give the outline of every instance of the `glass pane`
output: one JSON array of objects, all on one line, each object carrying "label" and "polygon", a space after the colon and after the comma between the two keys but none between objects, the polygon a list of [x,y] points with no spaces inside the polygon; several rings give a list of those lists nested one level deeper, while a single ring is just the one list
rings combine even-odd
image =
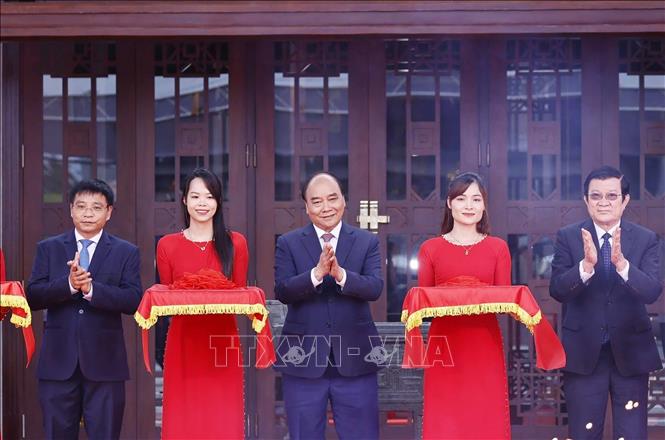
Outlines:
[{"label": "glass pane", "polygon": [[556,121],[556,74],[552,72],[550,73],[540,73],[532,75],[532,89],[531,93],[532,99],[532,121]]},{"label": "glass pane", "polygon": [[388,234],[387,239],[387,262],[386,275],[387,297],[387,320],[395,322],[400,321],[403,301],[406,295],[408,282],[407,259],[408,253],[407,236],[399,234]]},{"label": "glass pane", "polygon": [[176,201],[175,163],[175,79],[160,76],[156,76],[154,80],[155,116],[155,201]]},{"label": "glass pane", "polygon": [[524,234],[508,234],[507,241],[511,256],[512,263],[511,267],[513,284],[528,284],[529,279],[528,268],[529,249],[528,240],[528,235]]},{"label": "glass pane", "polygon": [[665,121],[665,75],[646,75],[644,78],[644,116],[646,121],[661,122]]},{"label": "glass pane", "polygon": [[198,122],[202,122],[205,115],[205,109],[206,107],[204,91],[204,78],[200,77],[186,77],[184,78],[179,78],[179,98],[180,96],[179,109],[180,121],[185,123]]},{"label": "glass pane", "polygon": [[417,156],[412,154],[411,159],[411,189],[423,200],[427,199],[434,191],[436,184],[436,163],[435,156],[427,155]]},{"label": "glass pane", "polygon": [[300,183],[299,187],[302,187],[307,180],[313,175],[318,172],[324,171],[324,165],[322,156],[301,156],[300,159]]},{"label": "glass pane", "polygon": [[542,198],[548,197],[556,188],[556,155],[532,155],[532,190]]},{"label": "glass pane", "polygon": [[68,95],[67,99],[68,107],[68,121],[73,122],[89,122],[91,119],[91,78],[67,78]]},{"label": "glass pane", "polygon": [[419,266],[418,254],[421,246],[428,239],[432,236],[422,236],[413,243],[410,254],[408,262],[408,266],[407,271],[409,275],[410,283],[407,287],[415,285],[417,283]]},{"label": "glass pane", "polygon": [[77,183],[83,180],[92,178],[92,161],[90,157],[84,156],[69,156],[67,160],[68,166],[68,180],[69,188],[73,187]]},{"label": "glass pane", "polygon": [[229,74],[223,74],[218,77],[213,77],[209,78],[209,158],[210,169],[222,180],[223,201],[228,201],[229,166]]},{"label": "glass pane", "polygon": [[647,191],[654,197],[659,198],[665,194],[665,155],[645,155],[645,186]]},{"label": "glass pane", "polygon": [[387,118],[386,123],[387,161],[386,192],[388,200],[404,200],[406,196],[406,102],[405,98],[406,90],[406,76],[398,76],[391,72],[386,72],[386,79]]},{"label": "glass pane", "polygon": [[96,78],[96,109],[97,139],[97,177],[107,182],[117,196],[117,150],[116,135],[117,131],[116,90],[116,75],[109,75],[109,76]]},{"label": "glass pane", "polygon": [[314,123],[322,121],[324,112],[324,77],[299,77],[299,108],[301,117],[300,120],[305,122]]},{"label": "glass pane", "polygon": [[[183,185],[187,177],[194,169],[206,166],[205,165],[204,158],[203,156],[180,156],[180,185]],[[183,194],[184,194],[184,188],[180,188]]]},{"label": "glass pane", "polygon": [[57,203],[63,201],[63,183],[64,179],[63,160],[63,80],[59,78],[54,78],[49,75],[43,75],[43,179],[43,202],[48,203]]},{"label": "glass pane", "polygon": [[507,70],[508,129],[508,195],[510,200],[528,200],[527,181],[527,134],[528,128],[527,105],[527,75],[518,74],[513,70]]},{"label": "glass pane", "polygon": [[435,121],[436,116],[435,111],[435,78],[431,76],[414,76],[410,76],[411,84],[411,120],[415,122],[418,121]]},{"label": "glass pane", "polygon": [[456,70],[449,75],[440,77],[440,189],[440,199],[443,200],[447,198],[447,190],[448,184],[456,174],[460,167],[460,88],[459,71]]},{"label": "glass pane", "polygon": [[274,73],[274,112],[275,172],[275,201],[285,201],[292,200],[293,196],[292,181],[291,177],[292,169],[292,162],[294,151],[292,136],[294,129],[294,108],[295,86],[294,78],[286,77],[281,73]]},{"label": "glass pane", "polygon": [[342,73],[337,77],[332,77],[328,78],[328,150],[328,171],[332,173],[338,177],[344,194],[348,194],[348,119],[349,115],[348,102],[348,73]]},{"label": "glass pane", "polygon": [[554,242],[548,237],[543,237],[536,242],[533,246],[532,259],[532,277],[535,279],[549,279],[551,275],[551,266],[554,253]]},{"label": "glass pane", "polygon": [[619,73],[619,153],[620,169],[633,184],[634,191],[632,191],[631,198],[634,200],[640,200],[640,169],[639,165],[640,151],[640,107],[639,103],[640,83],[639,76],[635,75],[629,75],[625,73]]},{"label": "glass pane", "polygon": [[581,70],[574,70],[573,72],[560,75],[561,83],[561,199],[566,200],[578,200],[582,194],[581,155],[582,150],[581,143]]}]

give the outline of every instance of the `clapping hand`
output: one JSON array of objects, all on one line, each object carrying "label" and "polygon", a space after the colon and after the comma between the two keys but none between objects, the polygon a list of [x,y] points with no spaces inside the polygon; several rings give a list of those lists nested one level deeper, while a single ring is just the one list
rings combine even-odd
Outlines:
[{"label": "clapping hand", "polygon": [[91,289],[91,285],[92,281],[91,274],[84,269],[79,265],[80,259],[79,251],[75,253],[74,259],[67,262],[67,264],[70,268],[69,281],[73,288],[81,291],[85,294],[89,293]]},{"label": "clapping hand", "polygon": [[619,273],[625,269],[627,262],[622,253],[621,244],[621,229],[620,227],[616,229],[613,237],[611,253],[611,261]]},{"label": "clapping hand", "polygon": [[591,273],[593,269],[597,262],[598,257],[597,252],[591,233],[585,229],[581,229],[583,244],[584,251],[583,268],[584,272]]},{"label": "clapping hand", "polygon": [[334,251],[331,244],[325,243],[323,246],[322,251],[320,255],[318,264],[315,268],[314,273],[315,278],[320,281],[324,276],[328,275],[331,271],[332,261],[334,258]]},{"label": "clapping hand", "polygon": [[339,265],[335,255],[333,257],[331,263],[330,275],[335,279],[338,283],[342,281],[344,274],[344,269],[340,266]]}]

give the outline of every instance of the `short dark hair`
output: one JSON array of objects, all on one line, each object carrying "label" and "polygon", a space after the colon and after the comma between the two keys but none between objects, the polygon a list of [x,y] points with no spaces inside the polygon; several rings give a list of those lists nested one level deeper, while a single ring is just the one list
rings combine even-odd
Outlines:
[{"label": "short dark hair", "polygon": [[69,203],[73,205],[76,196],[83,193],[102,194],[106,199],[108,206],[113,206],[114,202],[114,194],[112,189],[105,181],[98,179],[85,179],[75,184],[69,191]]},{"label": "short dark hair", "polygon": [[333,174],[329,172],[317,172],[309,177],[304,183],[301,188],[301,195],[302,199],[306,202],[307,201],[306,196],[306,192],[311,182],[317,177],[324,175],[331,177],[337,184],[340,189],[340,193],[343,198],[344,196],[343,191],[339,179]]},{"label": "short dark hair", "polygon": [[[465,172],[457,175],[449,184],[446,201],[451,201],[463,193],[474,183],[476,183],[483,198],[483,202],[485,206],[482,217],[476,225],[477,232],[490,235],[490,227],[488,210],[489,202],[486,188],[483,181],[482,177],[476,173],[470,172]],[[454,221],[451,208],[445,202],[444,207],[444,214],[441,227],[441,234],[445,234],[449,232],[453,229]]]},{"label": "short dark hair", "polygon": [[587,176],[584,182],[584,197],[588,197],[589,186],[591,181],[595,179],[600,180],[604,180],[612,178],[616,178],[620,180],[621,185],[622,199],[628,194],[629,196],[630,184],[626,176],[617,169],[610,166],[605,165],[591,171]]}]

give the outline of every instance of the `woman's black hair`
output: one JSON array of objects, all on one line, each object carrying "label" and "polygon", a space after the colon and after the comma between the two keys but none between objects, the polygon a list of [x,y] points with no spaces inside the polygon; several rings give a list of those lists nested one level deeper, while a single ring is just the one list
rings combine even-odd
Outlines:
[{"label": "woman's black hair", "polygon": [[[458,175],[450,182],[448,187],[447,202],[449,202],[465,192],[471,184],[476,183],[482,196],[485,207],[483,214],[480,220],[475,226],[478,233],[490,235],[490,228],[488,212],[488,200],[486,188],[480,175],[472,172],[465,172]],[[449,232],[453,229],[454,221],[451,208],[448,207],[448,203],[444,204],[444,214],[441,229],[441,234],[445,234]]]},{"label": "woman's black hair", "polygon": [[222,203],[222,185],[220,179],[212,172],[204,168],[197,168],[189,174],[183,184],[184,222],[186,228],[190,226],[190,216],[187,209],[186,200],[191,182],[196,178],[200,178],[217,203],[217,208],[213,218],[213,232],[214,246],[220,260],[222,266],[223,272],[228,279],[232,279],[233,271],[234,248],[231,236],[231,232],[226,228],[223,216]]}]

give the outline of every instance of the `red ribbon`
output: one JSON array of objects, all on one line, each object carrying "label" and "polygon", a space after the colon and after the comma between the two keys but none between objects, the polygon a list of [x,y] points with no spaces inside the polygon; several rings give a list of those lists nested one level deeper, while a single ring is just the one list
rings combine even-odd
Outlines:
[{"label": "red ribbon", "polygon": [[[25,345],[27,358],[26,369],[30,363],[35,350],[35,340],[31,325],[30,310],[29,306],[25,298],[25,294],[21,283],[17,281],[1,282],[0,289],[0,305],[0,320],[4,319],[5,315],[10,311],[16,316],[28,321],[27,326],[21,326]],[[21,305],[15,306],[4,306],[7,304],[15,302],[17,298],[22,298],[20,301]]]},{"label": "red ribbon", "polygon": [[[427,309],[451,307],[480,306],[490,310],[497,303],[513,305],[525,312],[528,318],[533,318],[540,312],[540,308],[527,286],[452,286],[450,287],[415,287],[409,290],[403,304],[403,315],[405,319]],[[564,367],[566,362],[565,352],[561,343],[547,319],[542,315],[540,321],[531,327],[534,337],[536,352],[536,364],[539,369],[550,370]],[[402,368],[418,368],[426,366],[424,345],[421,332],[418,324],[406,333],[405,349]],[[478,313],[461,311],[457,309],[454,315],[473,315]],[[507,312],[517,320],[522,322],[517,314]],[[441,310],[445,319],[446,310]],[[497,312],[481,312],[485,313],[499,313]]]},{"label": "red ribbon", "polygon": [[[143,329],[142,334],[143,357],[146,370],[151,373],[149,350],[149,329],[155,323],[149,321],[155,307],[176,306],[186,307],[191,306],[209,306],[213,308],[217,305],[235,305],[262,306],[265,310],[265,294],[260,288],[253,287],[218,290],[205,289],[187,290],[176,290],[160,284],[156,284],[146,290],[135,314],[135,319]],[[256,359],[256,368],[267,368],[275,362],[276,358],[272,341],[272,336],[269,321],[266,316],[263,328],[257,334]],[[166,316],[180,314],[198,315],[202,313],[188,313],[184,311],[176,313],[168,313],[155,309],[155,314],[159,316]],[[254,313],[254,320],[262,321],[264,317],[262,313]],[[227,313],[212,311],[206,314]],[[233,314],[244,315],[243,312]]]}]

